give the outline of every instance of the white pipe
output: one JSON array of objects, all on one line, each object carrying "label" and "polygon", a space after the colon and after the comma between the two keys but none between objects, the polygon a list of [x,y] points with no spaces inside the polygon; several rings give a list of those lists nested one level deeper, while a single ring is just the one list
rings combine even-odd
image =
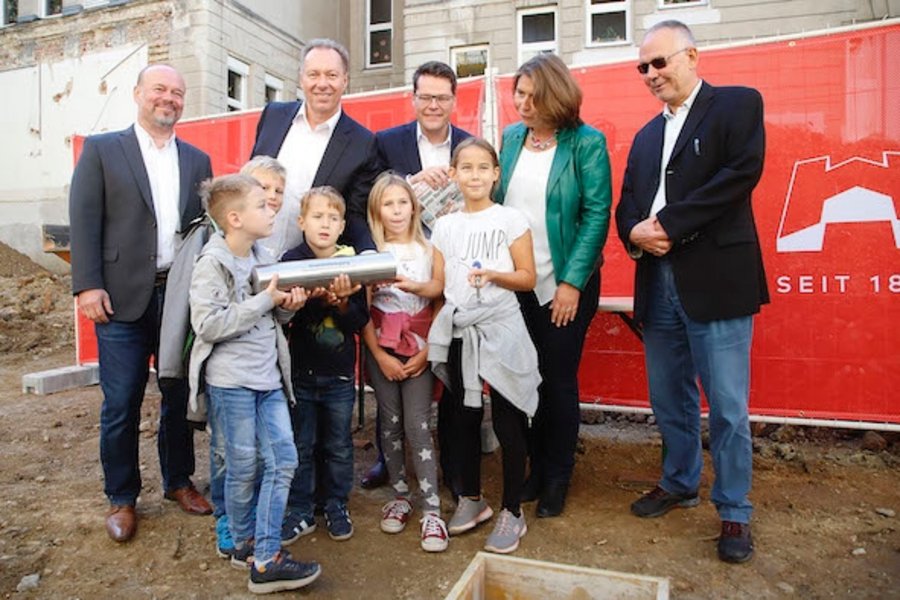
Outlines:
[{"label": "white pipe", "polygon": [[[750,414],[750,422],[757,422],[781,424],[865,430],[877,431],[900,432],[900,424],[892,423],[822,419],[816,418],[788,417],[765,415],[754,415]],[[581,402],[580,406],[581,410],[620,413],[647,414],[653,414],[652,409],[644,407],[635,407]],[[708,418],[708,413],[702,413],[701,418]]]}]

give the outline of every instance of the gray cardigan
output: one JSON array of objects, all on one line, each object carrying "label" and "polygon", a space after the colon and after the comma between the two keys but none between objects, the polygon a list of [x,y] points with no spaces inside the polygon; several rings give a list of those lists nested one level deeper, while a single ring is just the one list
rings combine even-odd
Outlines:
[{"label": "gray cardigan", "polygon": [[506,301],[501,304],[468,309],[462,309],[448,303],[444,305],[432,323],[428,339],[429,347],[428,358],[432,363],[432,370],[446,385],[450,385],[447,364],[450,345],[455,334],[462,339],[461,367],[464,390],[464,406],[481,407],[482,379],[529,417],[534,416],[538,403],[538,387],[541,382],[538,366],[538,357],[514,294],[509,294]]}]

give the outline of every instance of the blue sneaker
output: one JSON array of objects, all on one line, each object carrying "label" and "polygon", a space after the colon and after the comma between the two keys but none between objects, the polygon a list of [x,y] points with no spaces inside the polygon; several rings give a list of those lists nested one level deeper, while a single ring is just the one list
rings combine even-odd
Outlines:
[{"label": "blue sneaker", "polygon": [[241,570],[250,570],[254,562],[255,546],[254,540],[250,538],[243,546],[239,548],[236,545],[231,556],[230,561],[232,567]]},{"label": "blue sneaker", "polygon": [[234,553],[234,543],[230,532],[229,519],[227,514],[222,514],[216,521],[216,554],[223,559],[230,559]]},{"label": "blue sneaker", "polygon": [[315,562],[302,562],[293,560],[288,552],[281,551],[269,562],[260,566],[252,563],[248,587],[249,591],[258,594],[263,594],[301,588],[313,582],[321,573],[321,566]]},{"label": "blue sneaker", "polygon": [[352,537],[354,530],[347,507],[343,505],[338,505],[331,507],[326,507],[325,514],[326,525],[328,530],[329,537],[334,540],[339,541],[347,540]]},{"label": "blue sneaker", "polygon": [[316,524],[315,519],[311,516],[301,516],[292,512],[285,514],[281,534],[281,543],[282,547],[290,545],[297,541],[299,538],[312,533],[316,531]]}]

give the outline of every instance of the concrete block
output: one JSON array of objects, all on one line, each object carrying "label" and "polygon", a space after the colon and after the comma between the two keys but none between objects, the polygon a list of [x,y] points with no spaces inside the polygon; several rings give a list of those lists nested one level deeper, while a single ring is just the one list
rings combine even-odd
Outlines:
[{"label": "concrete block", "polygon": [[22,393],[33,393],[39,395],[44,395],[75,388],[99,384],[99,367],[96,363],[69,366],[23,375],[22,380]]}]

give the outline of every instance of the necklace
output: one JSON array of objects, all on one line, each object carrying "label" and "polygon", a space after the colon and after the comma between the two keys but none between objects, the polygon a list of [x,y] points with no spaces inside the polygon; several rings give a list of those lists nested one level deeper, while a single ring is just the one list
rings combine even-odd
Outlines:
[{"label": "necklace", "polygon": [[555,137],[557,132],[555,129],[549,137],[544,140],[540,140],[535,134],[533,129],[529,129],[529,134],[531,147],[539,151],[547,150],[555,141]]}]

